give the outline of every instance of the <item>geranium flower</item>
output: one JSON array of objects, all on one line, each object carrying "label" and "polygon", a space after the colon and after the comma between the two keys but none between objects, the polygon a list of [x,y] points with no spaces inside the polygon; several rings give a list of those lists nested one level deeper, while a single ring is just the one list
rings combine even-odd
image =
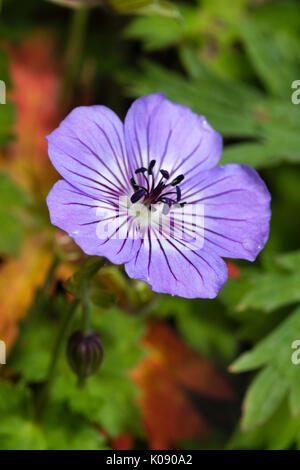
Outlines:
[{"label": "geranium flower", "polygon": [[190,298],[214,298],[228,278],[227,267],[222,257],[241,258],[253,261],[268,239],[270,212],[270,194],[256,171],[247,166],[232,164],[217,166],[222,150],[222,138],[209,124],[204,117],[196,114],[186,107],[168,101],[163,94],[157,93],[137,99],[130,108],[123,124],[113,111],[103,106],[78,107],[72,111],[48,137],[48,151],[52,163],[64,179],[57,182],[49,193],[47,200],[52,224],[66,231],[86,254],[104,256],[115,264],[125,263],[126,272],[130,277],[147,281],[154,291]]}]

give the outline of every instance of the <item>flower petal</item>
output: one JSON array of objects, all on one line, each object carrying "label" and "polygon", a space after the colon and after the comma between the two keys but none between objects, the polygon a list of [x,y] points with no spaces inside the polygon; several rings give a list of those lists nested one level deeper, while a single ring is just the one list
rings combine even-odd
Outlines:
[{"label": "flower petal", "polygon": [[132,227],[128,218],[128,213],[126,209],[122,210],[122,206],[118,206],[104,199],[102,200],[97,199],[90,195],[81,192],[63,180],[59,180],[53,187],[48,195],[47,200],[51,221],[53,225],[57,226],[67,232],[87,255],[93,255],[104,256],[114,263],[118,264],[126,262],[134,256],[141,243],[140,239],[134,239],[134,235]]},{"label": "flower petal", "polygon": [[214,167],[219,160],[222,150],[222,138],[207,122],[205,118],[194,113],[187,107],[170,102],[163,94],[159,93],[139,98],[133,103],[127,114],[124,125],[126,146],[132,172],[139,167],[148,167],[152,159],[157,161],[153,171],[156,176],[161,169],[168,171],[171,177],[183,174],[187,178],[199,171]]},{"label": "flower petal", "polygon": [[204,172],[188,184],[182,184],[183,199],[187,201],[187,208],[191,203],[204,205],[204,250],[214,252],[222,257],[241,258],[253,261],[264,246],[268,238],[269,230],[269,222],[271,214],[270,205],[270,194],[265,184],[256,171],[245,165],[227,164]]},{"label": "flower petal", "polygon": [[185,248],[184,243],[171,239],[167,239],[163,237],[156,237],[152,233],[148,233],[133,259],[125,264],[125,270],[130,277],[146,281],[150,286],[153,291],[175,295],[188,298],[214,298],[227,280],[227,268],[225,262],[218,256],[201,251],[195,251]]},{"label": "flower petal", "polygon": [[123,125],[115,113],[104,106],[76,107],[62,122],[58,128],[47,137],[49,157],[57,170],[69,183],[88,194],[104,198],[113,198],[122,193],[128,193],[129,186],[129,176],[128,163],[124,144]]}]

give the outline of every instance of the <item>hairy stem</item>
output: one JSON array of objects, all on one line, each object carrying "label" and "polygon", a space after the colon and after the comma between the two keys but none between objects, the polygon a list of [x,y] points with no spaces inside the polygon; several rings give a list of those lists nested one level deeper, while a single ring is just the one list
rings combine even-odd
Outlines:
[{"label": "hairy stem", "polygon": [[76,298],[70,305],[68,310],[64,318],[63,318],[53,350],[51,361],[49,365],[48,371],[45,382],[39,393],[37,397],[36,404],[36,413],[37,417],[39,417],[44,408],[46,403],[48,399],[49,391],[55,377],[57,364],[60,357],[63,346],[72,320],[76,312],[79,302]]},{"label": "hairy stem", "polygon": [[90,310],[89,291],[88,282],[85,278],[82,282],[81,287],[81,293],[82,315],[82,331],[84,335],[88,334],[90,330]]}]

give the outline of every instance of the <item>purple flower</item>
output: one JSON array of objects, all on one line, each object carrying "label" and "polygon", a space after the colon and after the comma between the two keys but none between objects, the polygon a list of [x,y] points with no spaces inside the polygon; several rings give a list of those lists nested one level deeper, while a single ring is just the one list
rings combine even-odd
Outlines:
[{"label": "purple flower", "polygon": [[253,261],[268,240],[270,209],[270,194],[256,171],[247,166],[232,164],[217,166],[222,150],[222,138],[208,123],[204,117],[197,115],[184,106],[168,101],[164,95],[159,93],[140,98],[134,102],[127,114],[124,125],[113,111],[103,106],[78,107],[72,111],[48,137],[49,156],[53,164],[64,179],[58,181],[49,193],[47,200],[52,224],[66,231],[86,254],[104,256],[114,263],[125,263],[125,269],[130,277],[147,281],[154,291],[190,298],[214,298],[227,280],[227,267],[222,257],[241,258]]}]

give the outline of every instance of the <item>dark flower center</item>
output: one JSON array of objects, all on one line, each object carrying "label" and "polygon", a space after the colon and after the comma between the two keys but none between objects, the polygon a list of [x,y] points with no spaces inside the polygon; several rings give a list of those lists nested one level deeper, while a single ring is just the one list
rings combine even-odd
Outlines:
[{"label": "dark flower center", "polygon": [[131,178],[130,182],[134,192],[131,198],[131,202],[134,203],[140,201],[147,206],[150,211],[154,204],[160,203],[164,203],[163,211],[166,215],[174,204],[179,204],[181,207],[187,203],[181,201],[181,191],[179,184],[184,180],[184,175],[181,174],[174,178],[172,181],[168,182],[170,176],[168,171],[163,169],[160,170],[161,178],[158,182],[155,181],[155,177],[153,173],[153,169],[157,161],[152,159],[148,167],[142,167],[135,170],[135,174],[142,174],[145,181],[145,185],[138,185],[133,175]]}]

